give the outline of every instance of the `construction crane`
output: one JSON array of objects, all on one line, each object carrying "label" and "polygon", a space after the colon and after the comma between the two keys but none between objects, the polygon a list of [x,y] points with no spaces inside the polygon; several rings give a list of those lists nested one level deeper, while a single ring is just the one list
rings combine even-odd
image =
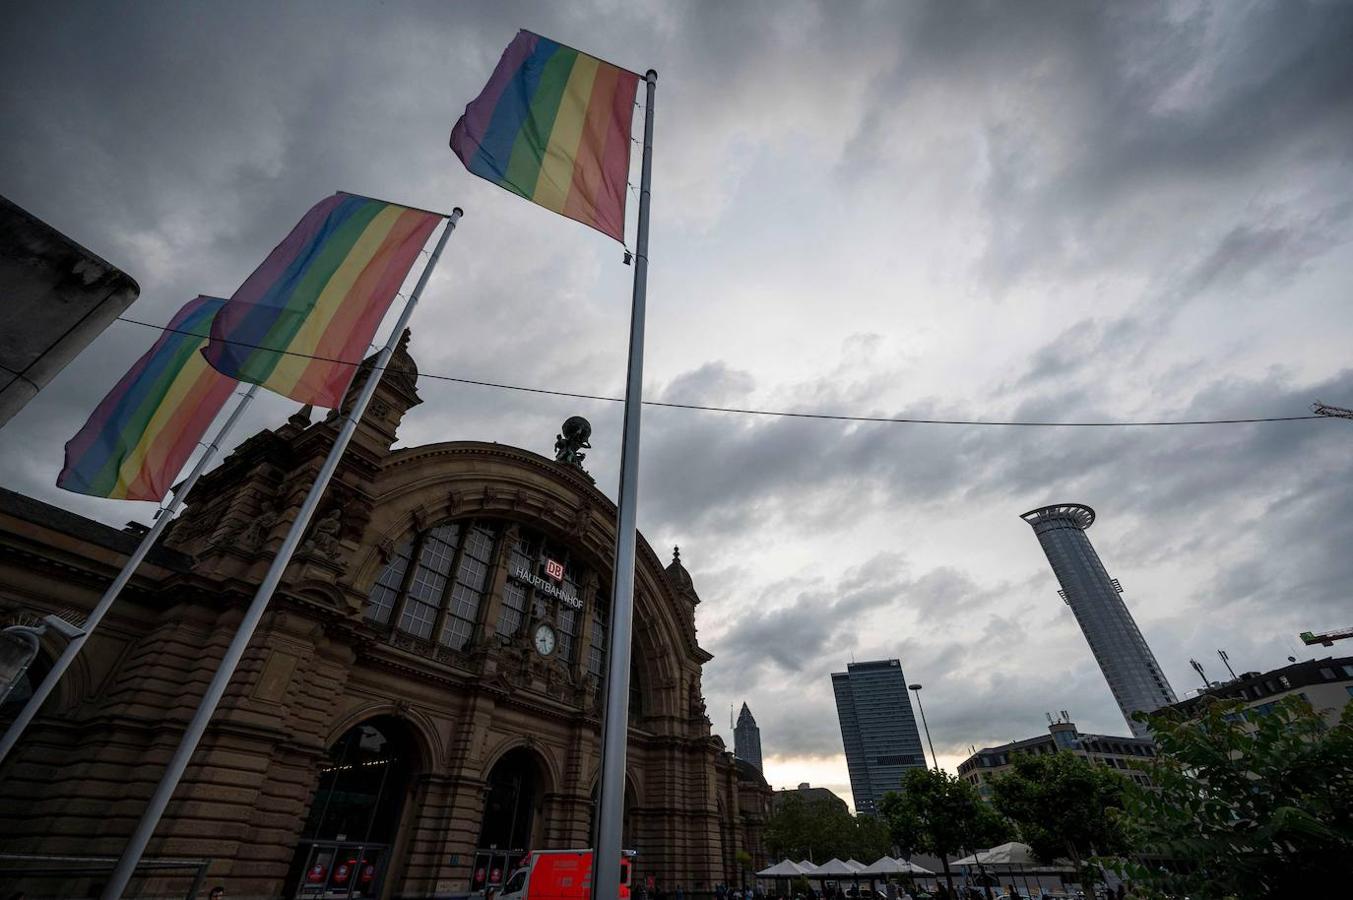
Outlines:
[{"label": "construction crane", "polygon": [[1335,641],[1353,637],[1353,626],[1320,633],[1304,632],[1299,635],[1305,645],[1321,644],[1326,647],[1332,647]]},{"label": "construction crane", "polygon": [[1316,415],[1335,418],[1353,419],[1353,410],[1345,408],[1324,404],[1317,400],[1311,406],[1311,411]]}]

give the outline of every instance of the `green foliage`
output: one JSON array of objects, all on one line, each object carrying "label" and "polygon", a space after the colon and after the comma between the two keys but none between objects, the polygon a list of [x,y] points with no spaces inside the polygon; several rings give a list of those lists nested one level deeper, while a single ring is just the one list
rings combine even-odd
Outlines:
[{"label": "green foliage", "polygon": [[985,848],[1007,841],[1011,830],[1008,823],[983,801],[972,786],[948,772],[930,769],[911,769],[906,772],[899,792],[888,792],[880,802],[880,812],[892,838],[904,855],[922,853],[939,857],[943,860],[946,879],[952,882],[948,866],[948,858],[979,848]]},{"label": "green foliage", "polygon": [[1127,846],[1121,825],[1109,811],[1121,808],[1128,781],[1114,771],[1095,764],[1086,758],[1069,752],[1058,752],[1050,755],[1014,754],[1011,758],[1012,768],[1008,773],[992,780],[993,801],[996,808],[1015,825],[1023,842],[1029,845],[1036,858],[1047,865],[1059,858],[1068,858],[1075,867],[1081,884],[1089,886],[1097,879],[1097,874],[1087,861],[1093,854],[1114,855],[1124,852]]},{"label": "green foliage", "polygon": [[827,800],[807,801],[799,796],[787,796],[767,822],[765,834],[766,845],[774,858],[811,859],[819,863],[834,857],[844,860],[853,857],[869,862],[887,853],[890,844],[886,828],[869,816],[852,816],[839,805]]},{"label": "green foliage", "polygon": [[1245,711],[1241,702],[1208,703],[1192,721],[1173,711],[1142,717],[1151,727],[1161,752],[1146,768],[1153,787],[1128,786],[1121,821],[1136,851],[1158,862],[1119,862],[1117,869],[1139,886],[1162,895],[1246,899],[1334,895],[1345,888],[1353,853],[1353,703],[1346,705],[1339,724],[1331,729],[1302,697],[1290,696],[1277,702],[1267,714]]}]

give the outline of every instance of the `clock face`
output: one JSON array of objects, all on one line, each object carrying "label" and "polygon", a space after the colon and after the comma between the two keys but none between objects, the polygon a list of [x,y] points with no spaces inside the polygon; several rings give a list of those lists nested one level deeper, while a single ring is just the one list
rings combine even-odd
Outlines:
[{"label": "clock face", "polygon": [[534,645],[538,652],[543,656],[548,656],[554,651],[556,643],[556,636],[554,631],[549,625],[543,624],[536,629],[534,637]]}]

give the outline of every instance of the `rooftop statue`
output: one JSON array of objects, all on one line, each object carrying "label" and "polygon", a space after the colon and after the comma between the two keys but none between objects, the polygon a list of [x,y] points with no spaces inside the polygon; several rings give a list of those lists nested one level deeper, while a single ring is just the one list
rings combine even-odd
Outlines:
[{"label": "rooftop statue", "polygon": [[565,420],[561,427],[561,434],[557,435],[555,445],[556,461],[581,468],[586,455],[579,451],[592,448],[589,442],[591,431],[590,421],[581,416],[572,416]]}]

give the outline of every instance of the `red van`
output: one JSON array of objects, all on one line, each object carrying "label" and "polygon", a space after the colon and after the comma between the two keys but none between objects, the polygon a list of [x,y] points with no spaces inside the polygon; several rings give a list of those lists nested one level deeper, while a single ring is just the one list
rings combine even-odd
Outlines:
[{"label": "red van", "polygon": [[[495,900],[590,900],[593,854],[591,849],[574,850],[547,850],[531,852],[520,867],[508,879],[499,893],[495,895]],[[624,851],[621,862],[619,900],[630,900],[630,858],[635,855],[634,851]]]}]

